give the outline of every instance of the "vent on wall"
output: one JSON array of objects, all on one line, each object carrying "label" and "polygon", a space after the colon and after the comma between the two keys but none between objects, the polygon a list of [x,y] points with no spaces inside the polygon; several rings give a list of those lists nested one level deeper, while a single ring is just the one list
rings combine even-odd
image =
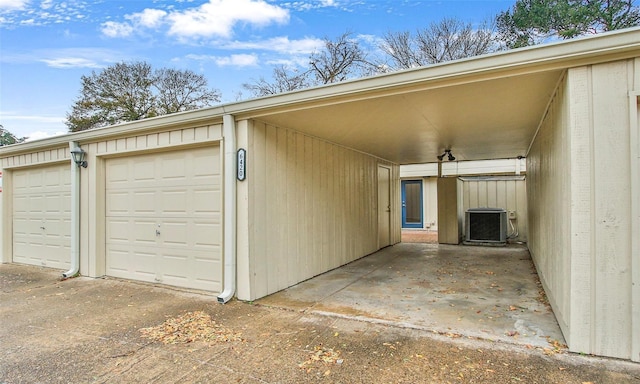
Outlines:
[{"label": "vent on wall", "polygon": [[507,218],[505,209],[495,208],[474,208],[466,210],[466,221],[465,242],[472,243],[506,243],[507,231]]}]

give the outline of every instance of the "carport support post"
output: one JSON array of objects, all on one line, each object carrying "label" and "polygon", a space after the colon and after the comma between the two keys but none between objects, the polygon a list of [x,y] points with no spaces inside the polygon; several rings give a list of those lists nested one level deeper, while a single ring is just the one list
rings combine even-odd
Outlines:
[{"label": "carport support post", "polygon": [[232,299],[235,293],[236,285],[236,133],[235,116],[226,113],[223,117],[223,187],[223,246],[224,268],[223,276],[224,290],[217,298],[219,303],[225,303]]},{"label": "carport support post", "polygon": [[[80,194],[80,167],[74,162],[72,157],[71,162],[71,228],[70,241],[71,239],[70,249],[71,265],[69,270],[63,273],[63,277],[67,278],[75,276],[79,272],[80,244]],[[70,151],[79,146],[77,142],[69,142]]]},{"label": "carport support post", "polygon": [[629,105],[630,115],[630,152],[631,172],[630,176],[631,180],[631,209],[632,213],[631,222],[631,269],[632,273],[631,290],[631,361],[640,362],[640,240],[637,235],[640,231],[640,91],[633,91],[629,93],[630,101]]}]

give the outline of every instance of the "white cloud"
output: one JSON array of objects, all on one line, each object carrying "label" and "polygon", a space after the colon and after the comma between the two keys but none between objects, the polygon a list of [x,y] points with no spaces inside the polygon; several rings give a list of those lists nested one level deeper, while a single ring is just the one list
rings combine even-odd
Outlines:
[{"label": "white cloud", "polygon": [[104,35],[111,38],[128,37],[137,31],[141,32],[145,29],[156,29],[166,24],[168,28],[168,34],[184,40],[193,38],[230,37],[233,33],[233,28],[238,24],[245,24],[259,27],[277,23],[286,23],[289,19],[289,11],[280,7],[268,3],[264,0],[210,0],[198,7],[169,12],[162,10],[148,8],[141,12],[124,15],[125,21],[120,22],[114,21],[106,21],[101,26],[101,30]]},{"label": "white cloud", "polygon": [[29,1],[27,0],[0,0],[0,10],[20,10],[25,8]]},{"label": "white cloud", "polygon": [[218,57],[214,60],[218,66],[248,67],[249,66],[257,66],[258,60],[257,56],[252,54],[234,54],[227,57]]},{"label": "white cloud", "polygon": [[58,49],[37,51],[27,55],[17,56],[10,58],[12,62],[42,62],[51,67],[58,68],[102,68],[116,62],[124,60],[122,52],[114,50],[99,48],[69,48],[65,49]]},{"label": "white cloud", "polygon": [[0,123],[4,128],[8,130],[18,137],[27,137],[29,141],[67,133],[65,123],[65,116],[49,116],[22,114],[14,111],[0,111],[0,116],[2,116]]},{"label": "white cloud", "polygon": [[324,45],[323,39],[311,38],[307,38],[295,40],[291,40],[287,37],[275,37],[267,40],[248,42],[242,42],[234,41],[224,46],[225,49],[246,49],[273,51],[285,54],[302,54],[307,55],[316,50]]},{"label": "white cloud", "polygon": [[269,4],[263,0],[211,0],[197,8],[171,13],[167,17],[171,24],[169,34],[184,38],[215,37],[230,37],[234,26],[239,23],[244,23],[257,26],[264,26],[274,23],[286,23],[289,19],[289,12],[282,8]]},{"label": "white cloud", "polygon": [[184,57],[187,59],[197,61],[213,61],[217,66],[249,67],[258,65],[258,59],[257,55],[253,54],[233,54],[229,56],[198,55],[191,54]]},{"label": "white cloud", "polygon": [[110,21],[106,21],[101,26],[101,30],[103,34],[109,37],[115,38],[116,37],[127,37],[132,34],[134,30],[132,26],[127,23],[121,23]]},{"label": "white cloud", "polygon": [[0,19],[0,24],[4,25],[9,28],[14,28],[17,26],[41,26],[53,24],[60,24],[75,20],[80,20],[86,18],[89,11],[89,5],[86,1],[76,0],[59,1],[53,0],[0,0],[0,11],[3,15]]},{"label": "white cloud", "polygon": [[294,1],[290,2],[282,3],[282,6],[299,11],[309,11],[315,9],[330,7],[339,7],[338,1],[332,0],[320,0],[318,1]]},{"label": "white cloud", "polygon": [[19,64],[44,63],[50,66],[58,68],[83,67],[86,68],[101,68],[119,61],[126,60],[120,51],[101,48],[67,48],[63,49],[53,49],[37,50],[26,53],[11,53],[0,56],[0,63]]},{"label": "white cloud", "polygon": [[58,57],[60,58],[48,59],[42,59],[41,61],[47,64],[48,66],[56,68],[99,68],[103,67],[93,60],[85,58],[77,57]]},{"label": "white cloud", "polygon": [[141,12],[130,15],[125,16],[126,19],[131,20],[134,26],[139,26],[149,28],[156,28],[160,26],[163,22],[163,20],[167,14],[165,11],[156,9],[146,9]]},{"label": "white cloud", "polygon": [[51,132],[43,131],[37,131],[29,133],[24,137],[28,138],[24,141],[32,141],[36,140],[43,139],[50,137],[61,135],[68,133],[69,132],[63,131],[55,131]]}]

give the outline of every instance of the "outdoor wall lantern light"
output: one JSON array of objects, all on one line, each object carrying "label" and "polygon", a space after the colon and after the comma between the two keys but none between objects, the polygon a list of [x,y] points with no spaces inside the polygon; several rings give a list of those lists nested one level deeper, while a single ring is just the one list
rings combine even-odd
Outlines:
[{"label": "outdoor wall lantern light", "polygon": [[87,163],[85,160],[86,153],[83,149],[79,147],[74,147],[70,152],[72,156],[72,158],[76,165],[79,167],[87,168]]},{"label": "outdoor wall lantern light", "polygon": [[449,161],[454,161],[455,159],[455,158],[452,154],[450,149],[446,149],[442,155],[438,155],[437,157],[439,161],[442,161],[445,157],[446,156]]}]

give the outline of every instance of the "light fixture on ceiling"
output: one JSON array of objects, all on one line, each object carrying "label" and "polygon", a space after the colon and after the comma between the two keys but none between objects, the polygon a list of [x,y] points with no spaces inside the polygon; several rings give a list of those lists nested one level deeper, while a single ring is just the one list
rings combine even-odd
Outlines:
[{"label": "light fixture on ceiling", "polygon": [[449,149],[445,149],[443,154],[437,156],[438,160],[441,161],[445,158],[445,155],[449,161],[454,161],[455,159],[455,158],[451,152],[451,150]]},{"label": "light fixture on ceiling", "polygon": [[81,148],[79,147],[74,147],[70,152],[73,160],[75,164],[79,167],[87,168],[87,161],[85,161],[86,152]]}]

